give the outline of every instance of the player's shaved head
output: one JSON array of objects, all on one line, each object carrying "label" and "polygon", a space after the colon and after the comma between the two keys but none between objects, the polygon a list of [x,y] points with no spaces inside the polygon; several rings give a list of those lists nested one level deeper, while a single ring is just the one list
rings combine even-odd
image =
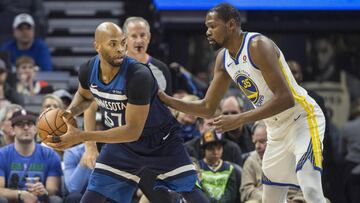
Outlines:
[{"label": "player's shaved head", "polygon": [[96,50],[100,57],[101,61],[105,61],[113,67],[117,68],[121,64],[123,59],[126,52],[126,38],[121,28],[117,25],[111,22],[104,22],[97,26],[95,31],[95,35],[94,46]]},{"label": "player's shaved head", "polygon": [[95,42],[98,43],[103,43],[103,42],[113,38],[118,38],[118,37],[123,35],[122,29],[118,26],[115,24],[111,22],[104,22],[97,26],[95,33]]}]

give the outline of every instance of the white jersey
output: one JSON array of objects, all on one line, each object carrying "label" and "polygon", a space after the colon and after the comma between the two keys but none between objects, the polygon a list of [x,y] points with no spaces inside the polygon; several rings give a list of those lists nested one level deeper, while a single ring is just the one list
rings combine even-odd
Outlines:
[{"label": "white jersey", "polygon": [[[261,34],[258,33],[245,32],[243,42],[240,49],[237,54],[235,59],[230,56],[229,51],[225,48],[224,55],[224,66],[229,75],[256,108],[261,106],[272,98],[273,94],[263,77],[261,72],[252,61],[249,51],[249,42],[256,36]],[[289,68],[281,51],[279,50],[280,54],[278,61],[280,65],[282,73],[283,73],[295,99],[295,106],[271,117],[264,119],[268,130],[268,137],[271,139],[281,139],[284,135],[283,133],[289,125],[295,121],[298,116],[303,115],[309,115],[313,114],[314,105],[317,105],[312,98],[308,95],[306,90],[297,84]]]}]

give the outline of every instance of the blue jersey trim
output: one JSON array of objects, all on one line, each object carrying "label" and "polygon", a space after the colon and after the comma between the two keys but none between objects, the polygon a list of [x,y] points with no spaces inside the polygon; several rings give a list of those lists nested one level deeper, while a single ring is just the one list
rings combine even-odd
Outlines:
[{"label": "blue jersey trim", "polygon": [[291,187],[300,188],[300,186],[295,184],[287,183],[283,183],[268,181],[262,180],[262,183],[266,185],[271,185],[280,186],[284,186]]},{"label": "blue jersey trim", "polygon": [[250,37],[247,45],[247,49],[248,57],[250,62],[253,67],[259,70],[259,69],[254,63],[251,58],[250,52],[249,49],[250,46],[249,46],[252,39],[257,36],[261,34],[256,34]]},{"label": "blue jersey trim", "polygon": [[227,66],[226,65],[226,55],[227,49],[224,49],[223,60],[224,67],[225,71]]},{"label": "blue jersey trim", "polygon": [[238,65],[239,63],[239,58],[240,56],[245,43],[248,32],[245,32],[245,35],[244,35],[240,49],[237,54],[236,56],[236,60],[234,60],[235,64]]}]

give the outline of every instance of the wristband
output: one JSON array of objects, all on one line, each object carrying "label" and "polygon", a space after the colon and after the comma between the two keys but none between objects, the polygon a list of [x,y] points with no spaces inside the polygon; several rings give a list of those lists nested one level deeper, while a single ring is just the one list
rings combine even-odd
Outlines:
[{"label": "wristband", "polygon": [[20,190],[18,190],[18,201],[19,203],[22,199],[21,198],[22,191]]}]

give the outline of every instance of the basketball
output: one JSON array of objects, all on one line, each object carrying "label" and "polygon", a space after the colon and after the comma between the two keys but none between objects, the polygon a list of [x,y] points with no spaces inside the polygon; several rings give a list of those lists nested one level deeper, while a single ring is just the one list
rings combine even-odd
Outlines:
[{"label": "basketball", "polygon": [[37,123],[38,133],[41,140],[42,141],[46,140],[47,136],[50,135],[56,136],[60,136],[66,133],[67,131],[67,126],[63,118],[64,117],[68,119],[71,125],[77,127],[76,120],[70,115],[72,114],[68,114],[62,109],[57,108],[55,109],[48,109],[43,112],[40,116]]}]

